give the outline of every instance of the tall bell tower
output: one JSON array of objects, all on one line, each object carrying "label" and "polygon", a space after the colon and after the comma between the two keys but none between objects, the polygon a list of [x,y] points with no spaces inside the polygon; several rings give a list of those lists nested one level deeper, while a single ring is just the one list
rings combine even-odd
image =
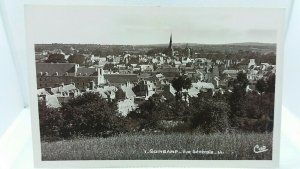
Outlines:
[{"label": "tall bell tower", "polygon": [[172,58],[174,53],[173,47],[172,44],[172,34],[171,32],[170,38],[169,45],[167,49],[167,55]]}]

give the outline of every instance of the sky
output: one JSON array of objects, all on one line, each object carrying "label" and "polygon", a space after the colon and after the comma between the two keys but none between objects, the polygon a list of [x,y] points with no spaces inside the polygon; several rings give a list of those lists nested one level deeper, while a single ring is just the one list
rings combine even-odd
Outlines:
[{"label": "sky", "polygon": [[277,31],[281,23],[281,13],[278,9],[256,8],[211,8],[189,7],[170,7],[138,6],[134,7],[116,6],[44,6],[36,8],[31,8],[27,17],[31,23],[35,23],[32,31],[37,32],[34,38],[36,43],[84,43],[137,45],[138,44],[155,44],[168,43],[171,32],[173,35],[173,43],[190,43],[213,44],[248,42],[276,43],[277,39]]}]

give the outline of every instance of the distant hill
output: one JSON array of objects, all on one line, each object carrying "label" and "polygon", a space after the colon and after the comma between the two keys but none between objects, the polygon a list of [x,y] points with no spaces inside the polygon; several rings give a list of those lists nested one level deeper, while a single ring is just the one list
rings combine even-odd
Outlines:
[{"label": "distant hill", "polygon": [[266,43],[252,42],[245,42],[241,43],[230,43],[226,45],[233,45],[248,46],[276,46],[276,44],[274,43]]},{"label": "distant hill", "polygon": [[[150,50],[155,49],[159,49],[168,47],[168,43],[162,44],[154,44],[132,45],[116,45],[94,44],[69,44],[53,43],[51,44],[36,44],[35,47],[36,51],[50,50],[59,49],[66,53],[71,53],[73,48],[80,51],[83,51],[79,53],[90,53],[96,50],[102,51],[106,53],[116,54],[121,53],[127,51],[136,52],[141,54],[146,53]],[[184,49],[187,45],[195,51],[199,51],[203,50],[207,52],[213,51],[220,52],[230,52],[247,51],[258,52],[263,54],[272,52],[276,53],[276,44],[272,43],[245,42],[241,43],[217,44],[209,44],[187,43],[173,43],[173,47],[179,49]]]},{"label": "distant hill", "polygon": [[[264,53],[276,52],[276,44],[272,43],[267,43],[249,42],[245,42],[243,43],[239,43],[219,44],[208,44],[188,43],[173,43],[173,47],[176,49],[177,48],[184,48],[187,46],[186,45],[196,51],[198,50],[213,51],[226,52],[224,51],[232,52],[236,52],[240,50],[245,51],[250,51]],[[138,50],[149,50],[155,48],[164,48],[168,46],[167,42],[166,44],[159,44],[139,45],[134,45],[135,49]]]},{"label": "distant hill", "polygon": [[[173,43],[173,46],[176,47],[185,47],[187,44],[189,47],[193,47],[208,46],[229,46],[233,45],[242,46],[274,46],[275,48],[276,44],[274,43],[267,43],[251,42],[244,42],[240,43],[233,43],[217,44],[209,44],[193,43]],[[163,43],[165,44],[150,44],[136,45],[132,45],[132,46],[143,47],[147,47],[145,46],[152,47],[161,47],[168,46],[168,43]]]}]

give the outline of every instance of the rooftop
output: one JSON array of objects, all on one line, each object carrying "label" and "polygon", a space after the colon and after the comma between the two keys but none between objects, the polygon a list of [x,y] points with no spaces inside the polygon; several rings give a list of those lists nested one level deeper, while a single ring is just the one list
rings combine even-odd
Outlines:
[{"label": "rooftop", "polygon": [[138,80],[137,74],[104,74],[104,78],[110,83],[124,84],[128,82],[137,82]]},{"label": "rooftop", "polygon": [[75,73],[75,68],[76,64],[74,63],[36,63],[36,72],[37,74],[42,73],[44,75],[47,71],[48,76],[51,76],[56,75],[57,72],[59,76],[65,75],[67,73]]}]

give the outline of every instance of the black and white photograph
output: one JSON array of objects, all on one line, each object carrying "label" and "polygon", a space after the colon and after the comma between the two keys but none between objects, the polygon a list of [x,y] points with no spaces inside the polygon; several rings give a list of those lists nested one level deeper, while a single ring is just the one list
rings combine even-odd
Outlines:
[{"label": "black and white photograph", "polygon": [[[41,40],[34,42],[34,57],[35,81],[31,84],[36,85],[35,98],[37,105],[40,148],[41,161],[128,160],[230,160],[238,161],[247,160],[274,161],[274,128],[277,123],[274,117],[276,113],[275,108],[279,101],[275,96],[280,82],[277,76],[279,62],[278,49],[279,35],[282,24],[282,10],[268,8],[218,8],[139,6],[108,6],[88,7],[84,10],[78,7],[63,7],[59,6],[48,8],[42,6],[31,10],[42,11],[39,15],[31,16],[33,21],[38,21],[36,30],[49,29],[48,33],[37,32],[36,36]],[[51,18],[46,17],[51,13]]]}]

